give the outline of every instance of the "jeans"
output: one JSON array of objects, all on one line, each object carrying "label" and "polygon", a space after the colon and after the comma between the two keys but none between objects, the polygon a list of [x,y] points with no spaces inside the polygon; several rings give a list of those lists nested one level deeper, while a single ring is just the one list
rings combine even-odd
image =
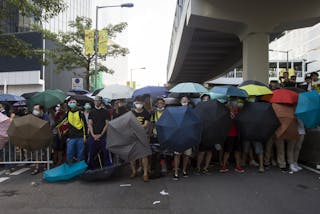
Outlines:
[{"label": "jeans", "polygon": [[84,160],[84,142],[83,138],[71,138],[67,140],[67,161],[70,162],[72,161],[75,156],[77,160],[80,161]]}]

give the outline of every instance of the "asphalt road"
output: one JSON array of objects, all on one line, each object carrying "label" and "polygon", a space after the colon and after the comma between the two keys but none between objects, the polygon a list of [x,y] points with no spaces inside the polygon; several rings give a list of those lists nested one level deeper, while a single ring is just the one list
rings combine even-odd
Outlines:
[{"label": "asphalt road", "polygon": [[[232,171],[222,174],[215,168],[211,175],[192,175],[188,178],[182,178],[178,181],[174,181],[168,176],[145,183],[139,177],[132,180],[128,178],[129,172],[125,170],[107,181],[90,183],[79,180],[59,183],[48,183],[42,180],[41,175],[31,176],[29,171],[16,175],[11,175],[9,179],[0,183],[0,214],[40,213],[61,214],[65,213],[74,214],[114,213],[118,214],[127,213],[139,214],[178,213],[184,214],[199,213],[222,214],[307,214],[319,214],[320,194],[320,175],[306,170],[295,174],[284,173],[275,168],[270,170],[263,174],[259,174],[256,169],[249,169],[243,175]],[[164,196],[159,193],[163,190],[170,194]],[[121,184],[132,184],[121,188]],[[1,174],[0,178],[6,176]]]}]

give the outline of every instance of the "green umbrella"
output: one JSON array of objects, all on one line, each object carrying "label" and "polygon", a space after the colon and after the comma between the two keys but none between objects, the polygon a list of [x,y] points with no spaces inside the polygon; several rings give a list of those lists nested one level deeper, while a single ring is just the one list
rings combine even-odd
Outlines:
[{"label": "green umbrella", "polygon": [[29,107],[31,108],[35,105],[38,104],[44,106],[44,108],[50,108],[55,106],[64,102],[67,96],[64,92],[58,89],[53,89],[55,90],[48,90],[41,92],[39,92],[31,97],[27,102]]}]

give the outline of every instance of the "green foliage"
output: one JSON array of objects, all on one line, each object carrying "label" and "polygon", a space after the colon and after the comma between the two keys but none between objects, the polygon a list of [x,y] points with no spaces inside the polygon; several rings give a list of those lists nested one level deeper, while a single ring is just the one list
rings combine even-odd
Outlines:
[{"label": "green foliage", "polygon": [[[34,1],[26,0],[4,0],[4,4],[0,6],[0,23],[8,19],[12,19],[18,11],[20,15],[31,19],[35,22],[40,23],[46,21],[51,18],[57,15],[65,9],[66,5],[63,0],[32,0]],[[36,57],[42,60],[42,56],[43,50],[36,49],[32,48],[29,44],[17,38],[13,35],[4,34],[4,33],[0,31],[0,55],[13,57],[17,56],[28,57],[26,58]]]},{"label": "green foliage", "polygon": [[[75,21],[70,21],[69,26],[73,29],[69,32],[61,32],[55,35],[54,34],[48,35],[45,33],[49,38],[53,40],[57,43],[57,47],[54,51],[53,59],[57,67],[56,70],[58,72],[65,71],[69,71],[73,69],[82,68],[86,68],[86,81],[89,88],[89,77],[95,73],[91,70],[94,65],[94,54],[88,55],[85,54],[84,42],[85,36],[85,30],[92,30],[92,21],[90,18],[82,17],[77,17]],[[124,48],[117,44],[112,44],[108,46],[108,55],[99,55],[98,58],[100,60],[104,60],[108,57],[126,56],[129,52],[128,48]],[[105,28],[108,32],[108,38],[111,39],[116,37],[120,33],[127,27],[127,23],[121,23],[114,25],[109,25]],[[107,73],[112,74],[115,72],[113,70],[98,62],[98,67],[100,72],[104,72]]]}]

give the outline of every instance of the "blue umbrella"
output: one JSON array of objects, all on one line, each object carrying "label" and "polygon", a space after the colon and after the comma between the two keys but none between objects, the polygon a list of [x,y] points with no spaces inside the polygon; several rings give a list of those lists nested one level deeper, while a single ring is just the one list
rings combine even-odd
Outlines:
[{"label": "blue umbrella", "polygon": [[306,127],[309,128],[313,128],[320,124],[320,101],[319,94],[315,91],[310,91],[312,92],[308,92],[300,93],[299,96],[298,101],[295,113],[296,113],[297,117],[301,119]]},{"label": "blue umbrella", "polygon": [[20,96],[9,94],[1,94],[0,97],[0,101],[15,102],[22,101],[26,99]]},{"label": "blue umbrella", "polygon": [[157,130],[159,143],[160,143],[162,148],[172,151],[182,152],[194,146],[199,144],[201,139],[202,128],[201,121],[192,108],[188,107],[168,107],[164,112],[156,124],[156,128]]},{"label": "blue umbrella", "polygon": [[197,83],[187,82],[185,83],[181,83],[177,85],[171,89],[170,88],[170,92],[177,93],[207,93],[208,91],[205,87]]},{"label": "blue umbrella", "polygon": [[217,86],[212,89],[209,91],[218,94],[219,94],[230,97],[231,96],[240,97],[244,97],[244,98],[248,97],[248,95],[245,91],[234,86]]},{"label": "blue umbrella", "polygon": [[165,97],[167,96],[169,92],[167,88],[166,87],[158,86],[148,86],[141,88],[134,91],[133,95],[132,95],[133,97],[142,96],[146,94],[148,94],[152,97]]}]

